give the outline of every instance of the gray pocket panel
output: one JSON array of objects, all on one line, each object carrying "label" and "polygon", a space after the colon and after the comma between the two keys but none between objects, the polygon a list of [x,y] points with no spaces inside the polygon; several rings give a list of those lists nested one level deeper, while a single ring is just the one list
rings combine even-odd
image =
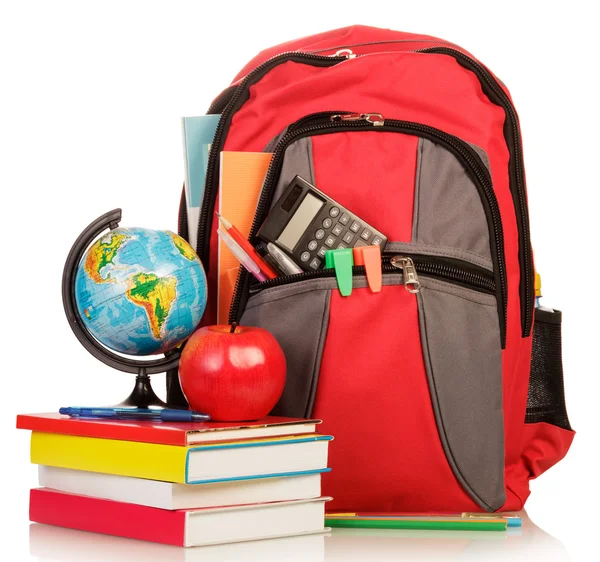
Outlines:
[{"label": "gray pocket panel", "polygon": [[[440,249],[447,248],[459,249],[491,262],[491,256],[488,223],[479,193],[477,189],[456,157],[444,148],[427,139],[420,138],[418,146],[412,242],[425,245],[436,246]],[[482,149],[476,148],[477,153]]]},{"label": "gray pocket panel", "polygon": [[268,330],[274,335],[284,351],[287,365],[287,376],[284,391],[281,398],[270,414],[299,418],[310,417],[314,403],[322,354],[329,321],[329,308],[332,280],[324,279],[297,283],[267,290],[250,298],[240,322],[242,325],[257,326]]},{"label": "gray pocket panel", "polygon": [[294,142],[288,146],[286,150],[282,167],[277,183],[272,200],[272,205],[276,203],[286,188],[296,175],[300,175],[303,179],[315,185],[312,149],[312,141],[310,137],[304,137]]},{"label": "gray pocket panel", "polygon": [[488,511],[498,510],[505,503],[504,478],[504,435],[502,401],[502,364],[500,335],[495,297],[429,278],[422,279],[422,289],[418,296],[420,325],[423,353],[434,411],[441,440],[449,463],[458,481],[477,504]]}]

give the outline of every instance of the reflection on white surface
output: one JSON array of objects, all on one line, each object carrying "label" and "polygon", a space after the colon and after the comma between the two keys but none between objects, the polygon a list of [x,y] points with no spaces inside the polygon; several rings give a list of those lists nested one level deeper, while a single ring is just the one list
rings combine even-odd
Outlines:
[{"label": "reflection on white surface", "polygon": [[345,562],[352,561],[371,562],[404,560],[427,561],[483,560],[494,561],[543,560],[547,562],[564,562],[570,559],[562,543],[533,524],[523,511],[523,527],[511,529],[507,532],[381,530],[373,529],[336,529],[325,535],[316,535],[206,547],[184,549],[140,541],[113,537],[37,524],[30,525],[30,553],[40,561],[73,562],[234,562],[254,561],[303,562]]},{"label": "reflection on white surface", "polygon": [[189,548],[177,547],[50,526],[35,523],[30,525],[29,530],[30,554],[41,561],[70,562],[234,562],[259,561],[272,562],[301,562],[308,561],[323,562],[325,549],[324,542],[325,536],[321,534],[213,546]]}]

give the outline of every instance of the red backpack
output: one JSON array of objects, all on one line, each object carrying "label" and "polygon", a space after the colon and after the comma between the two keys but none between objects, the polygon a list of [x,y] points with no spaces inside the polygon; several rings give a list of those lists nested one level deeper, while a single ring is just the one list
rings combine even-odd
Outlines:
[{"label": "red backpack", "polygon": [[[363,267],[354,267],[352,295],[342,298],[331,270],[322,269],[258,283],[243,271],[238,280],[229,319],[271,330],[285,351],[288,367],[287,384],[273,414],[323,419],[321,431],[335,436],[330,449],[331,473],[323,478],[323,493],[334,497],[330,510],[383,511],[488,511],[521,509],[529,493],[529,481],[564,457],[573,439],[564,403],[560,349],[560,312],[536,307],[533,266],[519,120],[506,87],[484,66],[462,48],[437,38],[357,25],[293,41],[259,53],[215,100],[207,113],[221,114],[209,161],[196,247],[207,272],[210,293],[204,324],[216,323],[217,222],[215,218],[221,150],[274,152],[262,190],[249,241],[253,242],[273,203],[297,174],[388,236],[383,253],[383,289],[375,294],[367,286]],[[179,231],[187,237],[185,205],[182,201]],[[176,375],[170,374],[170,395],[177,395]],[[405,276],[416,274],[416,283],[404,285]]]}]

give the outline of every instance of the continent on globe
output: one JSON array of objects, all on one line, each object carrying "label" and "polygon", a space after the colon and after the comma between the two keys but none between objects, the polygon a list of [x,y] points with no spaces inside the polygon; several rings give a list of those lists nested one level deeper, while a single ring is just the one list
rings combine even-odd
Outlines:
[{"label": "continent on globe", "polygon": [[191,261],[197,260],[198,258],[196,254],[190,245],[182,238],[176,234],[169,231],[169,232],[177,249],[181,254],[182,256]]},{"label": "continent on globe", "polygon": [[206,305],[207,289],[204,269],[193,249],[184,239],[171,232],[134,227],[130,228],[119,227],[98,238],[84,254],[77,268],[74,288],[76,304],[83,324],[94,338],[113,351],[138,356],[162,353],[176,347],[194,332],[200,322]]},{"label": "continent on globe", "polygon": [[151,328],[152,334],[156,339],[161,339],[161,328],[165,323],[170,312],[172,303],[175,301],[177,295],[176,291],[177,279],[174,277],[158,277],[154,274],[139,273],[131,279],[132,286],[127,292],[128,298],[135,304],[142,306],[147,313]]},{"label": "continent on globe", "polygon": [[102,277],[101,271],[107,264],[112,264],[117,253],[124,242],[130,238],[127,234],[121,233],[109,233],[108,235],[97,240],[89,249],[84,262],[84,269],[93,280],[97,283],[113,282],[109,273],[106,277]]}]

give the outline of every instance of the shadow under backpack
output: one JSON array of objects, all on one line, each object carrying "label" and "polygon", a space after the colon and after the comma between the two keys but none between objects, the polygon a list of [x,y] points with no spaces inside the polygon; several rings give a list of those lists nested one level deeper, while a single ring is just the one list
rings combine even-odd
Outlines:
[{"label": "shadow under backpack", "polygon": [[[229,318],[272,331],[285,352],[288,368],[285,391],[273,414],[323,419],[320,432],[334,436],[328,462],[333,471],[323,476],[323,493],[334,497],[327,510],[403,512],[420,511],[446,512],[520,510],[529,496],[529,482],[564,457],[574,437],[565,410],[561,357],[561,313],[535,307],[534,273],[519,121],[506,87],[485,66],[460,47],[432,37],[354,25],[290,42],[265,50],[247,64],[207,111],[221,116],[209,159],[196,248],[207,271],[209,298],[203,324],[216,323],[217,251],[217,209],[220,151],[266,151],[274,154],[260,197],[250,237],[251,242],[276,199],[297,174],[388,236],[383,255],[383,289],[372,294],[360,270],[355,274],[353,295],[341,297],[334,279],[319,272],[280,279],[275,286],[264,288],[241,271]],[[405,290],[402,272],[389,265],[394,254],[412,257],[422,286],[417,294]],[[166,378],[169,402],[184,402],[175,371]],[[185,202],[182,198],[178,233],[188,237]],[[333,114],[347,114],[349,118],[330,120]],[[368,114],[383,115],[382,123]]]}]

